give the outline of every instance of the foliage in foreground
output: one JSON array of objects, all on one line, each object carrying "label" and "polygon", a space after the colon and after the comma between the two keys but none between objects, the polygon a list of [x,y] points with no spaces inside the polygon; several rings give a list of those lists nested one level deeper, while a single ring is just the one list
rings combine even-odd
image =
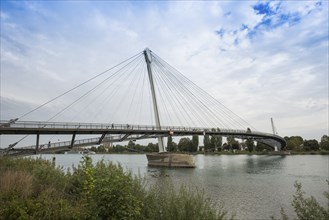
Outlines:
[{"label": "foliage in foreground", "polygon": [[0,219],[37,219],[46,218],[51,219],[70,218],[72,219],[79,218],[79,210],[74,208],[67,197],[65,191],[68,186],[64,173],[58,169],[54,169],[49,162],[38,159],[39,160],[25,159],[0,159]]},{"label": "foliage in foreground", "polygon": [[72,173],[66,173],[59,168],[55,168],[50,162],[39,159],[10,159],[0,158],[0,219],[165,219],[225,219],[226,215],[222,208],[217,207],[204,197],[203,192],[182,187],[177,192],[171,184],[164,184],[147,188],[142,178],[135,177],[129,172],[124,171],[122,167],[100,161],[94,166],[90,157],[84,157],[78,168],[74,169]]},{"label": "foliage in foreground", "polygon": [[[322,207],[319,203],[313,196],[309,197],[305,197],[305,193],[302,189],[302,184],[296,181],[294,185],[296,191],[293,197],[292,205],[297,216],[297,219],[302,220],[325,220],[329,219],[329,191],[323,193],[326,198],[327,200],[327,207]],[[285,211],[282,207],[281,212],[281,218],[284,220],[289,220],[289,218],[285,212]],[[328,185],[329,187],[329,181],[327,181]]]},{"label": "foliage in foreground", "polygon": [[[189,219],[193,220],[204,219],[226,219],[227,212],[221,207],[214,208],[216,207],[209,199],[205,198],[204,193],[196,189],[188,188],[181,186],[177,193],[174,186],[171,183],[165,182],[160,185],[155,185],[149,189],[148,195],[146,199],[146,203],[151,204],[143,211],[147,212],[144,214],[150,219],[157,219],[161,220],[168,219]],[[162,187],[165,185],[170,187]]]}]

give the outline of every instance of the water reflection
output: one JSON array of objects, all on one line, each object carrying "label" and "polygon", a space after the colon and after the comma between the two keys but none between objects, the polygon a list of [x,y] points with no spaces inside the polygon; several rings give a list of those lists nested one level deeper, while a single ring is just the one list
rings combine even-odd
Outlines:
[{"label": "water reflection", "polygon": [[248,156],[245,161],[246,161],[244,168],[246,173],[253,174],[268,173],[277,172],[284,167],[282,165],[282,161],[283,161],[285,156],[264,156],[254,157],[257,155],[252,155],[254,156]]},{"label": "water reflection", "polygon": [[159,179],[166,177],[170,177],[169,173],[168,173],[166,168],[162,168],[158,167],[160,168],[156,168],[148,169],[147,172],[148,176]]}]

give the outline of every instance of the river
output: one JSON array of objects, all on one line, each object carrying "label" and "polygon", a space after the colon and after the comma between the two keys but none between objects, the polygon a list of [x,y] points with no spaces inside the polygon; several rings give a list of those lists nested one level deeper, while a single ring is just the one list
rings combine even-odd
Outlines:
[{"label": "river", "polygon": [[[308,196],[313,195],[322,205],[326,205],[326,201],[322,193],[329,189],[326,181],[329,177],[329,155],[323,155],[267,156],[265,155],[196,155],[195,159],[197,167],[194,169],[187,169],[151,168],[147,167],[147,160],[145,155],[141,154],[98,154],[91,156],[94,162],[102,159],[119,163],[125,168],[143,176],[152,184],[161,181],[165,178],[170,179],[176,185],[184,184],[188,186],[197,187],[204,190],[205,194],[214,201],[224,205],[225,209],[231,213],[235,213],[235,219],[268,219],[272,216],[276,217],[280,217],[280,211],[281,207],[285,208],[288,215],[294,218],[294,213],[291,204],[295,190],[293,186],[295,181],[301,182],[304,190]],[[41,157],[51,160],[54,156],[56,159],[56,165],[62,166],[65,171],[74,164],[76,167],[81,159],[81,155],[75,154],[64,155],[56,154],[41,155]]]}]

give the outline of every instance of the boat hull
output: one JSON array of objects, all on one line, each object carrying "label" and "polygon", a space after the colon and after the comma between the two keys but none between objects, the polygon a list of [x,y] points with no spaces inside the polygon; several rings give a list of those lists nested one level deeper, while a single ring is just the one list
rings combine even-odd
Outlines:
[{"label": "boat hull", "polygon": [[166,153],[149,153],[151,154],[146,154],[148,162],[148,166],[155,167],[172,167],[191,168],[196,168],[193,156],[189,154]]}]

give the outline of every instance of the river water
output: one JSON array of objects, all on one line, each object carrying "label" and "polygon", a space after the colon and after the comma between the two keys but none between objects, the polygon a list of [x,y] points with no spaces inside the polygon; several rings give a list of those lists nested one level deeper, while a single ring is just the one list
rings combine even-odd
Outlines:
[{"label": "river water", "polygon": [[[131,155],[133,154],[96,154],[98,155],[90,155],[95,163],[101,159],[118,163],[135,174],[139,174],[145,177],[152,184],[163,182],[163,178],[169,179],[177,186],[182,184],[203,189],[206,195],[216,202],[224,205],[225,209],[231,213],[235,213],[235,219],[268,219],[272,216],[276,217],[280,217],[280,210],[282,206],[290,217],[294,217],[293,207],[290,206],[295,190],[293,186],[295,181],[301,182],[304,190],[308,196],[312,195],[323,205],[327,205],[323,192],[328,190],[328,185],[326,181],[329,177],[329,155],[323,155],[270,156],[262,155],[194,155],[197,167],[194,169],[187,169],[151,168],[147,167],[147,160],[145,155],[141,154]],[[65,170],[73,165],[77,166],[82,156],[77,154],[60,155],[56,154],[53,155],[49,154],[40,156],[50,160],[55,156],[57,165],[62,166]]]}]

